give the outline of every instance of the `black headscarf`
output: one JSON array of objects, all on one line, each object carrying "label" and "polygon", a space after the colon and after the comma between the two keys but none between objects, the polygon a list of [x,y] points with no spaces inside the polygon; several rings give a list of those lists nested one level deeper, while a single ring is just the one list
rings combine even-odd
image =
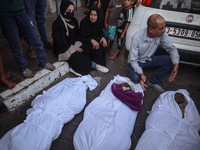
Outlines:
[{"label": "black headscarf", "polygon": [[[69,30],[68,28],[72,29],[76,26],[75,25],[72,19],[74,14],[72,13],[74,12],[67,12],[66,11],[68,8],[72,3],[73,7],[75,5],[69,0],[62,0],[60,7],[60,16],[65,26],[66,30],[66,35],[69,36]],[[65,13],[65,11],[66,12],[66,16]]]},{"label": "black headscarf", "polygon": [[[100,23],[99,15],[99,11],[97,7],[96,6],[92,6],[92,7],[89,14],[84,18],[81,21],[80,25],[81,41],[84,43],[91,43],[91,39],[94,39],[98,41],[97,39],[102,38],[104,36],[103,31],[103,27],[101,21]],[[98,15],[97,21],[93,23],[90,20],[90,14],[92,10],[95,10],[97,13],[97,17]]]},{"label": "black headscarf", "polygon": [[[102,27],[101,24],[99,17],[99,11],[98,7],[94,5],[95,6],[92,6],[87,17],[89,18],[90,26],[90,28],[94,29],[95,30],[96,30],[100,27]],[[92,10],[96,11],[97,15],[97,19],[96,22],[92,23],[90,20],[90,15],[91,11],[94,11]]]},{"label": "black headscarf", "polygon": [[[65,17],[65,15],[64,14],[69,6],[70,4],[71,6],[71,4],[75,7],[73,3],[74,2],[72,2],[69,0],[62,0],[61,4],[60,5],[60,12],[63,17]],[[67,19],[69,19],[68,17]]]}]

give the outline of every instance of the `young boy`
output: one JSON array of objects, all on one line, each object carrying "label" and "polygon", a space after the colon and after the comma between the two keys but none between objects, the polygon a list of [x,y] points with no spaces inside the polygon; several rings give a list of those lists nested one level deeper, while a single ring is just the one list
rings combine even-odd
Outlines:
[{"label": "young boy", "polygon": [[124,3],[123,0],[110,0],[109,5],[108,3],[108,7],[106,11],[104,23],[105,28],[104,32],[107,42],[108,42],[110,38],[110,43],[108,47],[108,49],[111,55],[112,55],[112,51],[111,49],[115,38],[118,18],[119,18],[119,14],[120,14],[124,7]]},{"label": "young boy", "polygon": [[123,48],[125,42],[125,38],[126,32],[129,26],[133,16],[133,3],[137,0],[124,0],[124,5],[125,7],[122,11],[119,17],[119,19],[117,25],[117,42],[118,48],[116,52],[110,57],[108,58],[112,60],[117,58],[117,57],[119,53]]}]

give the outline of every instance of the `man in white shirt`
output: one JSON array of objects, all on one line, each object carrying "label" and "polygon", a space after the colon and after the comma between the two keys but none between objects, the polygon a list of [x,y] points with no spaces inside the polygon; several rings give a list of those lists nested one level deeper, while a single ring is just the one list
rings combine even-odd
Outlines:
[{"label": "man in white shirt", "polygon": [[[158,14],[152,14],[148,19],[147,24],[147,28],[144,29],[140,31],[136,32],[132,38],[132,42],[130,52],[128,58],[128,65],[130,73],[130,77],[133,82],[136,83],[140,83],[140,84],[144,91],[146,91],[146,87],[150,86],[154,88],[157,92],[162,93],[164,92],[163,88],[158,85],[158,84],[167,72],[172,69],[172,72],[170,77],[169,78],[169,82],[173,81],[178,71],[179,61],[179,57],[180,57],[177,50],[171,42],[165,30],[166,23],[164,18]],[[149,68],[152,67],[159,67],[156,71],[149,79],[145,85],[145,83],[147,78],[146,77],[143,73],[143,68]],[[159,45],[160,45],[170,54],[168,55],[164,55],[156,56],[154,55]]]}]

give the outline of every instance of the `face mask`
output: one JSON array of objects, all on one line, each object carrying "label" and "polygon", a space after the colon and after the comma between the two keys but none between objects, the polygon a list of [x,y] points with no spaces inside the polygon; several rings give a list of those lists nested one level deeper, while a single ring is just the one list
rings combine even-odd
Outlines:
[{"label": "face mask", "polygon": [[71,19],[74,15],[74,12],[66,12],[66,15],[62,16],[67,19]]}]

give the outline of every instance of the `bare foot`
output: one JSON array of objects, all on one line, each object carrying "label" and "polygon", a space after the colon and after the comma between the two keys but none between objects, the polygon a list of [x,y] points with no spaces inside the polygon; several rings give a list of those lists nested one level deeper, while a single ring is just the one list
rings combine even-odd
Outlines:
[{"label": "bare foot", "polygon": [[35,74],[34,73],[30,73],[26,75],[25,78],[30,78],[34,77]]},{"label": "bare foot", "polygon": [[16,83],[12,82],[8,80],[6,81],[8,81],[6,86],[8,86],[6,87],[12,90],[14,87],[15,89]]},{"label": "bare foot", "polygon": [[10,73],[8,72],[4,74],[6,79],[9,79],[10,77]]},{"label": "bare foot", "polygon": [[53,64],[50,69],[52,71],[54,71],[56,68]]},{"label": "bare foot", "polygon": [[117,57],[118,56],[114,55],[110,57],[107,57],[111,60],[113,60],[117,58]]},{"label": "bare foot", "polygon": [[112,57],[114,54],[114,53],[112,49],[109,49],[109,53]]},{"label": "bare foot", "polygon": [[12,82],[8,80],[3,77],[1,77],[1,83],[5,85],[7,88],[12,89],[16,86],[16,83]]}]

